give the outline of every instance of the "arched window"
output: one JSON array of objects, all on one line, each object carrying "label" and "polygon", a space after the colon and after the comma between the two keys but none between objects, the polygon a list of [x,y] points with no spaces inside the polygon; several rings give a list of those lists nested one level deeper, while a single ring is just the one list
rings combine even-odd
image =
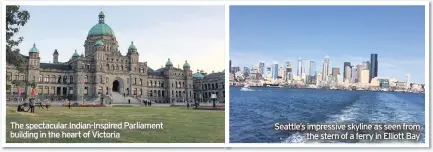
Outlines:
[{"label": "arched window", "polygon": [[74,83],[73,76],[70,76],[70,83]]}]

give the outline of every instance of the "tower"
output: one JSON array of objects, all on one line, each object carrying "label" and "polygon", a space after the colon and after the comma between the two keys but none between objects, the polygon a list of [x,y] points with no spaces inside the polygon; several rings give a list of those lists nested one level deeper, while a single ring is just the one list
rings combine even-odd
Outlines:
[{"label": "tower", "polygon": [[58,63],[58,58],[59,54],[56,48],[53,54],[53,63],[56,64]]},{"label": "tower", "polygon": [[373,79],[373,78],[378,76],[378,55],[376,54],[371,54],[370,62],[369,71],[370,69],[369,82]]},{"label": "tower", "polygon": [[[33,83],[37,84],[38,81],[43,81],[42,77],[40,77],[40,72],[39,70],[40,66],[40,62],[39,51],[36,47],[36,44],[34,43],[32,48],[29,51],[28,63],[27,80],[28,84],[33,84]],[[26,85],[26,93],[27,97],[30,97],[31,95],[32,86],[30,85]],[[36,85],[35,87],[37,87]]]}]

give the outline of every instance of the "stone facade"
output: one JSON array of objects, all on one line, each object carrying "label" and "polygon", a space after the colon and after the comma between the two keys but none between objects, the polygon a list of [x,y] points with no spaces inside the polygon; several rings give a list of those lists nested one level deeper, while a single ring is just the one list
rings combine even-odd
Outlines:
[{"label": "stone facade", "polygon": [[194,97],[195,101],[204,102],[212,102],[211,95],[214,94],[217,96],[216,101],[221,103],[225,103],[225,72],[220,72],[216,73],[206,74],[202,71],[201,72],[197,71],[198,72],[193,75],[194,82],[193,80],[194,86]]},{"label": "stone facade", "polygon": [[[56,49],[53,54],[53,63],[41,63],[38,49],[35,44],[26,57],[28,64],[25,73],[19,73],[12,65],[7,65],[7,82],[10,87],[7,91],[8,96],[18,96],[19,88],[23,88],[19,97],[27,98],[32,97],[32,84],[36,85],[37,97],[44,99],[52,99],[56,100],[61,99],[77,100],[97,98],[99,94],[108,95],[115,93],[150,100],[157,103],[171,103],[188,101],[193,102],[193,74],[186,60],[183,66],[183,69],[175,68],[170,60],[167,61],[165,67],[155,70],[148,67],[147,62],[139,62],[139,54],[135,46],[132,41],[126,55],[121,54],[118,48],[118,42],[112,30],[105,22],[105,15],[101,12],[99,15],[99,23],[92,27],[84,43],[84,54],[78,55],[77,50],[73,55],[69,61],[62,63],[58,61],[59,52]],[[13,80],[24,81],[26,85],[21,87],[10,85]]]}]

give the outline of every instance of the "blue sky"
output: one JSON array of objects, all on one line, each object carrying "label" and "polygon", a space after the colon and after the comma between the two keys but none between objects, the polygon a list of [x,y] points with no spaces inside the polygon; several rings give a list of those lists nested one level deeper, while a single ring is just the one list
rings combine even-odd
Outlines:
[{"label": "blue sky", "polygon": [[331,62],[331,67],[339,67],[342,72],[343,62],[348,61],[353,65],[370,60],[370,53],[378,53],[379,69],[378,73],[379,77],[396,78],[404,82],[406,74],[411,74],[411,82],[424,83],[425,79],[425,17],[424,6],[230,6],[230,58],[232,62],[232,66],[251,67],[261,61],[268,67],[272,63],[277,61],[281,67],[287,61],[292,62],[293,71],[297,71],[297,58],[303,58],[305,67],[307,61],[312,60],[316,62],[316,71],[321,73],[324,57],[329,55]]},{"label": "blue sky", "polygon": [[140,62],[147,62],[151,68],[157,69],[164,65],[166,61],[170,58],[174,65],[182,67],[186,59],[190,64],[192,70],[202,69],[208,72],[217,71],[221,71],[225,69],[224,35],[224,6],[22,6],[22,9],[27,9],[30,13],[31,17],[27,24],[19,31],[18,36],[24,36],[24,40],[20,47],[22,54],[28,55],[28,51],[35,42],[40,52],[41,62],[52,62],[54,49],[58,49],[60,62],[65,62],[69,60],[77,48],[79,54],[84,52],[84,42],[91,27],[98,23],[98,15],[102,8],[105,15],[105,23],[109,25],[113,30],[119,43],[119,49],[124,56],[132,40],[140,53]]}]

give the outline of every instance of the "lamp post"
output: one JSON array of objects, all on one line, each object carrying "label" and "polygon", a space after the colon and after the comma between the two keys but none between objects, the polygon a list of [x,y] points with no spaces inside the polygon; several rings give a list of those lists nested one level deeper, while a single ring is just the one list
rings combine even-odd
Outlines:
[{"label": "lamp post", "polygon": [[211,98],[213,101],[213,108],[216,108],[216,104],[215,101],[217,97],[216,94],[211,94]]}]

